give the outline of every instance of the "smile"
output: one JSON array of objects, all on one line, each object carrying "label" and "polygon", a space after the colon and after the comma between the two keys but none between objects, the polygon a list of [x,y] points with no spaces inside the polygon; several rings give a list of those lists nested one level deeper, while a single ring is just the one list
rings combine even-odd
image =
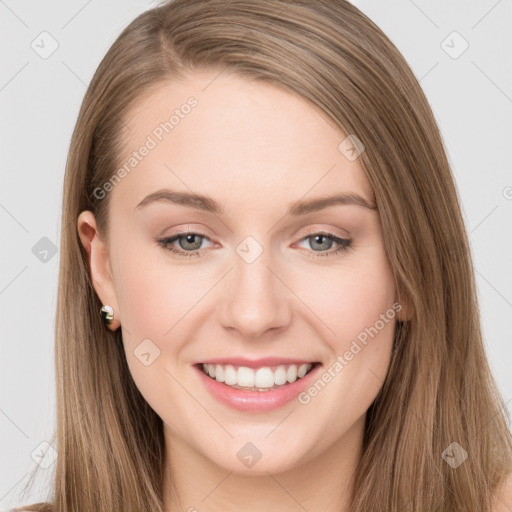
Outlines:
[{"label": "smile", "polygon": [[218,401],[234,409],[248,413],[263,413],[278,409],[290,403],[317,379],[323,365],[319,362],[296,361],[271,358],[258,361],[250,361],[243,359],[229,359],[198,363],[193,365],[202,386]]},{"label": "smile", "polygon": [[293,364],[285,364],[273,366],[266,366],[258,368],[251,368],[243,366],[239,366],[218,364],[206,364],[202,363],[201,367],[204,373],[217,382],[225,384],[236,389],[265,392],[291,384],[304,377],[313,367],[316,363],[307,363],[299,365]]}]

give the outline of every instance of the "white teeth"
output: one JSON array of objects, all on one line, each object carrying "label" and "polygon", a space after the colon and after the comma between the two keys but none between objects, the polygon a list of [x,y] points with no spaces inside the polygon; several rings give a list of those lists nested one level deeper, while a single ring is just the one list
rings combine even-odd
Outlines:
[{"label": "white teeth", "polygon": [[274,372],[274,381],[275,385],[283,385],[286,383],[287,379],[287,373],[285,367],[281,365]]},{"label": "white teeth", "polygon": [[223,383],[236,388],[245,388],[263,391],[290,383],[292,383],[306,375],[313,365],[311,363],[303,364],[298,367],[294,364],[288,365],[281,365],[272,368],[268,367],[263,367],[256,369],[245,367],[235,367],[231,365],[211,364],[203,364],[203,372],[218,382]]},{"label": "white teeth", "polygon": [[237,382],[239,386],[246,387],[254,387],[255,377],[255,373],[253,369],[245,367],[239,367],[237,375]]},{"label": "white teeth", "polygon": [[304,376],[308,370],[308,366],[307,364],[303,364],[298,368],[297,373],[298,377],[300,378],[304,377]]},{"label": "white teeth", "polygon": [[270,388],[274,386],[274,372],[269,368],[262,367],[258,369],[255,374],[255,381],[254,386],[260,388]]},{"label": "white teeth", "polygon": [[[225,377],[225,384],[229,385],[233,385],[237,384],[237,373],[233,366],[229,365],[228,364],[225,368],[224,379]],[[205,366],[210,366],[208,365],[202,365]]]},{"label": "white teeth", "polygon": [[223,367],[220,365],[216,365],[215,368],[215,377],[218,382],[224,382],[225,378],[224,371]]},{"label": "white teeth", "polygon": [[290,383],[292,383],[296,381],[297,379],[297,369],[296,365],[290,365],[287,371],[287,381]]}]

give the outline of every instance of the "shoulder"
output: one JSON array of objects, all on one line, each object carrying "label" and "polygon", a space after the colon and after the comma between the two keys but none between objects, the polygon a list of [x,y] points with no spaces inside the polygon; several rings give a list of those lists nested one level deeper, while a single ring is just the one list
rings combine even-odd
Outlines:
[{"label": "shoulder", "polygon": [[494,498],[493,506],[490,512],[508,512],[512,511],[512,474],[510,474],[504,481],[498,490]]},{"label": "shoulder", "polygon": [[45,502],[41,502],[27,505],[17,508],[12,508],[5,511],[6,512],[52,512],[54,507],[51,503]]}]

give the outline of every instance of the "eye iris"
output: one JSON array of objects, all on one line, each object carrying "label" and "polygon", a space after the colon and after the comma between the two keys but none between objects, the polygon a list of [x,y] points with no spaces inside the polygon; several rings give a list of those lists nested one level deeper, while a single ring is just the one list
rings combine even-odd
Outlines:
[{"label": "eye iris", "polygon": [[[327,250],[331,248],[332,246],[333,240],[327,236],[325,235],[315,235],[311,237],[309,237],[313,239],[313,243],[311,245],[312,249],[315,250]],[[328,247],[322,247],[319,249],[315,249],[315,244],[317,244],[317,239],[326,239],[328,243]],[[322,245],[321,241],[318,245]]]},{"label": "eye iris", "polygon": [[[180,236],[179,239],[179,245],[180,245],[182,249],[194,250],[198,250],[200,248],[201,244],[201,236],[194,234],[190,234],[188,235]],[[187,244],[189,243],[193,245],[193,247],[189,247],[183,246],[182,241],[184,239],[185,239]],[[193,239],[197,237],[198,241],[200,242],[193,243]]]}]

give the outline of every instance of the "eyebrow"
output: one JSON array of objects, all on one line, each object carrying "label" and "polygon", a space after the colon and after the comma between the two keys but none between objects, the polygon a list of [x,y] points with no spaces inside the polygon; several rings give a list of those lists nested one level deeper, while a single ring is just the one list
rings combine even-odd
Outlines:
[{"label": "eyebrow", "polygon": [[[161,189],[146,196],[135,208],[140,209],[156,202],[165,202],[184,206],[220,215],[225,212],[218,202],[211,198],[203,195],[185,192],[178,192],[167,189]],[[304,201],[300,200],[292,204],[288,209],[286,215],[290,216],[299,216],[315,212],[334,205],[353,205],[358,206],[372,210],[377,210],[376,204],[355,193],[343,193]]]}]

